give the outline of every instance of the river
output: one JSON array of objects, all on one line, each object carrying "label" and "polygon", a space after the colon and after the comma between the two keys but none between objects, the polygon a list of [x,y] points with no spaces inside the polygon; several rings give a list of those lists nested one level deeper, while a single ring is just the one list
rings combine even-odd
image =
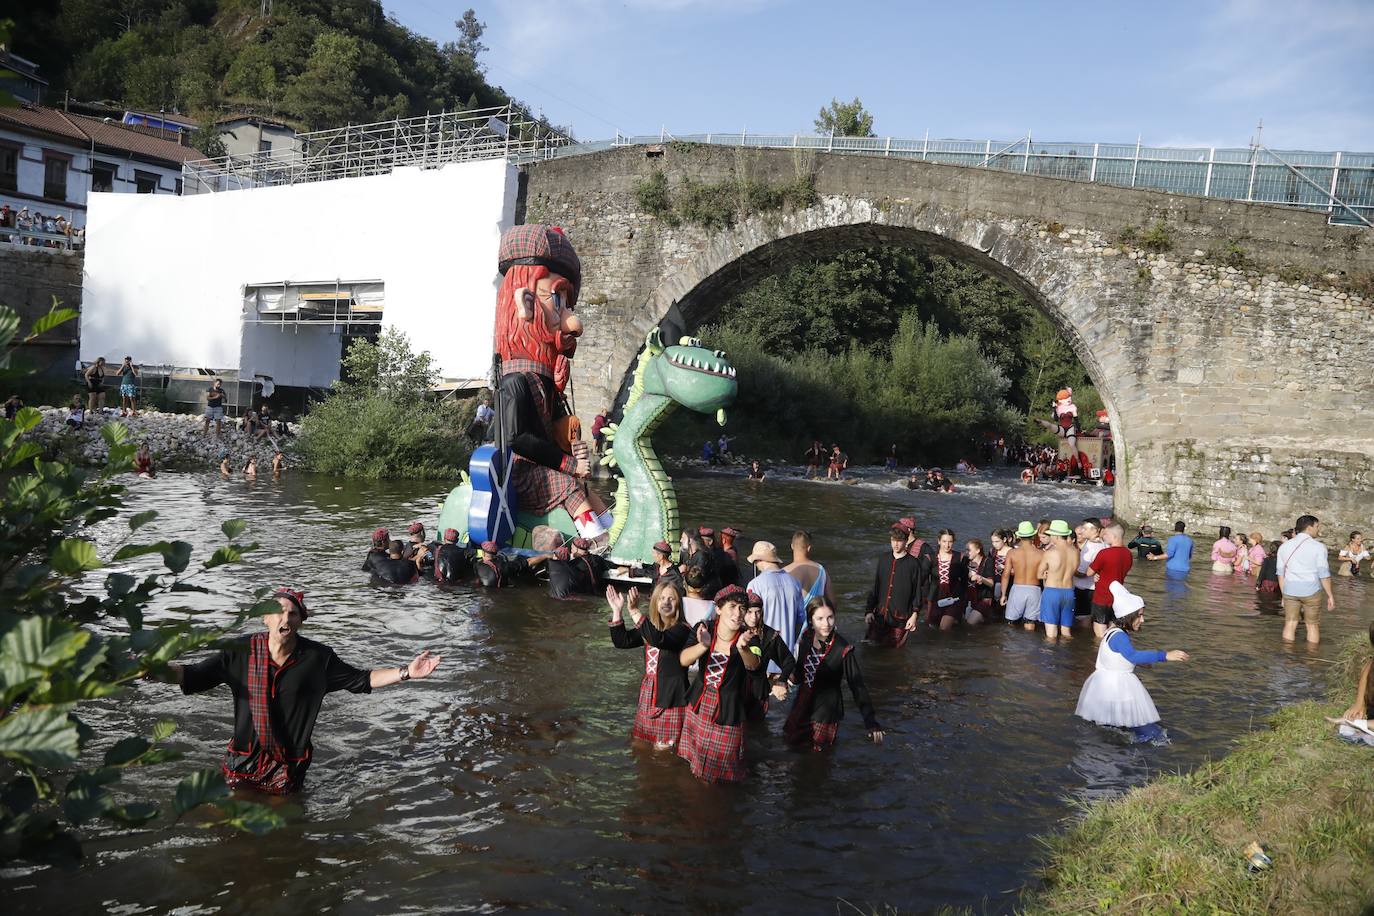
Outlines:
[{"label": "river", "polygon": [[[869,745],[852,701],[833,752],[798,756],[780,743],[782,709],[749,738],[750,779],[740,787],[697,784],[681,760],[631,747],[628,737],[643,655],[610,647],[603,601],[550,602],[540,587],[489,593],[428,583],[400,589],[371,586],[358,568],[370,530],[419,518],[432,526],[442,494],[432,483],[361,483],[301,474],[247,481],[204,474],[170,474],[131,482],[128,513],[155,508],[161,517],[141,533],[193,542],[198,563],[218,544],[223,519],[244,517],[261,548],[240,565],[200,574],[214,596],[191,595],[207,621],[248,600],[252,587],[287,582],[305,587],[313,611],[305,631],[362,667],[400,664],[427,646],[445,657],[433,679],[361,696],[334,694],[324,704],[308,784],[284,829],[259,838],[186,823],[142,832],[93,835],[78,870],[10,869],[2,877],[9,912],[345,913],[534,910],[833,912],[838,901],[919,912],[947,904],[1007,912],[1020,887],[1035,880],[1039,835],[1059,830],[1076,816],[1070,801],[1104,797],[1219,754],[1281,704],[1319,695],[1338,642],[1368,625],[1374,594],[1365,580],[1336,579],[1338,610],[1325,616],[1321,646],[1283,646],[1276,607],[1261,607],[1249,580],[1211,575],[1202,536],[1190,578],[1166,584],[1160,564],[1138,563],[1127,581],[1152,611],[1137,646],[1188,649],[1193,661],[1141,671],[1173,740],[1166,746],[1133,746],[1072,716],[1079,688],[1095,663],[1091,637],[1056,646],[1006,625],[919,634],[902,651],[860,647],[862,666],[888,740]],[[912,493],[879,474],[851,486],[779,478],[755,487],[736,477],[698,473],[677,481],[685,520],[743,528],[745,547],[758,537],[785,547],[795,526],[811,529],[842,604],[839,629],[856,643],[863,636],[862,601],[891,521],[914,510],[923,537],[950,526],[962,540],[1026,518],[1108,515],[1109,491],[1065,485],[1021,485],[1009,474],[971,478],[952,494]],[[131,774],[131,784],[167,798],[178,771],[215,765],[229,736],[231,703],[226,690],[189,698],[165,685],[143,685],[92,720],[147,731],[158,718],[175,717],[185,762]],[[127,527],[113,519],[102,529],[103,555]]]}]

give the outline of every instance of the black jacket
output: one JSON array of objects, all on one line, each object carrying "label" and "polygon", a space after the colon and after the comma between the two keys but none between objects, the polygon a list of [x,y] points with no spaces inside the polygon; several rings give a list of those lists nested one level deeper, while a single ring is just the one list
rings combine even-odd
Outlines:
[{"label": "black jacket", "polygon": [[808,656],[814,649],[814,633],[809,628],[802,634],[799,650],[801,657],[792,679],[800,687],[795,703],[811,703],[811,721],[822,724],[842,721],[844,714],[842,682],[847,681],[852,695],[868,730],[881,730],[853,648],[837,631],[833,636],[824,655],[818,664],[813,682],[808,689],[805,680],[805,668]]},{"label": "black jacket", "polygon": [[873,582],[866,600],[866,611],[874,613],[890,626],[903,626],[908,618],[928,598],[929,584],[929,573],[927,564],[923,557],[916,557],[908,553],[896,558],[889,552],[877,560]]},{"label": "black jacket", "polygon": [[616,648],[629,649],[647,646],[659,650],[657,670],[655,681],[654,706],[661,709],[670,709],[687,705],[688,680],[687,670],[680,665],[680,654],[694,638],[692,632],[685,624],[679,623],[665,630],[659,630],[652,625],[648,616],[644,616],[636,629],[627,629],[623,623],[609,626],[612,642]]},{"label": "black jacket", "polygon": [[603,558],[594,554],[565,560],[548,560],[545,565],[548,573],[550,598],[565,598],[575,594],[597,595],[604,587],[604,576],[609,563]]},{"label": "black jacket", "polygon": [[470,547],[452,543],[446,543],[438,546],[434,551],[434,576],[437,581],[453,584],[470,578],[473,572],[474,550]]},{"label": "black jacket", "polygon": [[408,584],[418,579],[418,570],[413,560],[395,559],[383,555],[371,559],[371,571],[374,576],[384,582],[391,584]]},{"label": "black jacket", "polygon": [[[719,689],[719,707],[714,719],[715,723],[724,726],[739,725],[745,720],[749,685],[748,673],[738,649],[738,642],[728,645],[718,640],[715,645],[717,651],[728,652],[728,661]],[[687,703],[695,709],[699,707],[706,688],[705,681],[710,659],[710,651],[699,660],[697,675],[690,688]]]},{"label": "black jacket", "polygon": [[770,686],[768,671],[768,661],[774,663],[779,667],[783,681],[790,679],[796,664],[793,654],[775,629],[764,624],[760,637],[750,646],[759,648],[759,655],[763,663],[756,669],[749,671],[750,703],[761,705],[767,703]]}]

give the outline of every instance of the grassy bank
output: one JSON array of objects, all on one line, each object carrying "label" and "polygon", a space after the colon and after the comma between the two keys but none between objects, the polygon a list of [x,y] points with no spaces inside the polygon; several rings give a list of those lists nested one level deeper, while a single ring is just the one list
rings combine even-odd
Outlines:
[{"label": "grassy bank", "polygon": [[[1332,702],[1305,702],[1282,709],[1266,728],[1242,738],[1231,753],[1188,774],[1159,778],[1119,799],[1091,806],[1082,821],[1064,834],[1050,839],[1044,889],[1026,898],[1025,911],[1032,913],[1297,913],[1328,914],[1369,912],[1374,900],[1374,749],[1348,745],[1338,740],[1323,716],[1340,714],[1352,700],[1358,660],[1368,657],[1369,642],[1363,636],[1348,645],[1334,674]],[[1274,861],[1271,871],[1248,874],[1243,849],[1254,839],[1263,844]]]}]

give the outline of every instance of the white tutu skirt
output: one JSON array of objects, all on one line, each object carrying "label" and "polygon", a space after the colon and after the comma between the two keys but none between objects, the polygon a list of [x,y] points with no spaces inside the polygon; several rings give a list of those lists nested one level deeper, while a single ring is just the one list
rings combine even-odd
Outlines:
[{"label": "white tutu skirt", "polygon": [[1137,727],[1159,722],[1160,716],[1150,696],[1137,676],[1133,672],[1097,669],[1089,676],[1081,691],[1075,715],[1097,724],[1120,727]]}]

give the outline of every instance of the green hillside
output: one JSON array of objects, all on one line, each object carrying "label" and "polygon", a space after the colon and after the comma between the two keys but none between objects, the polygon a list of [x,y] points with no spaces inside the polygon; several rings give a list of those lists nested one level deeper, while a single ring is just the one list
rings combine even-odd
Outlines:
[{"label": "green hillside", "polygon": [[66,93],[80,101],[107,101],[130,108],[175,111],[207,121],[227,113],[248,112],[272,116],[308,130],[451,110],[501,105],[514,100],[486,80],[479,59],[484,26],[472,9],[454,24],[453,39],[441,44],[413,32],[387,16],[377,0],[58,0],[17,4],[12,50],[41,64],[40,73],[51,83],[46,103],[59,106]]}]

